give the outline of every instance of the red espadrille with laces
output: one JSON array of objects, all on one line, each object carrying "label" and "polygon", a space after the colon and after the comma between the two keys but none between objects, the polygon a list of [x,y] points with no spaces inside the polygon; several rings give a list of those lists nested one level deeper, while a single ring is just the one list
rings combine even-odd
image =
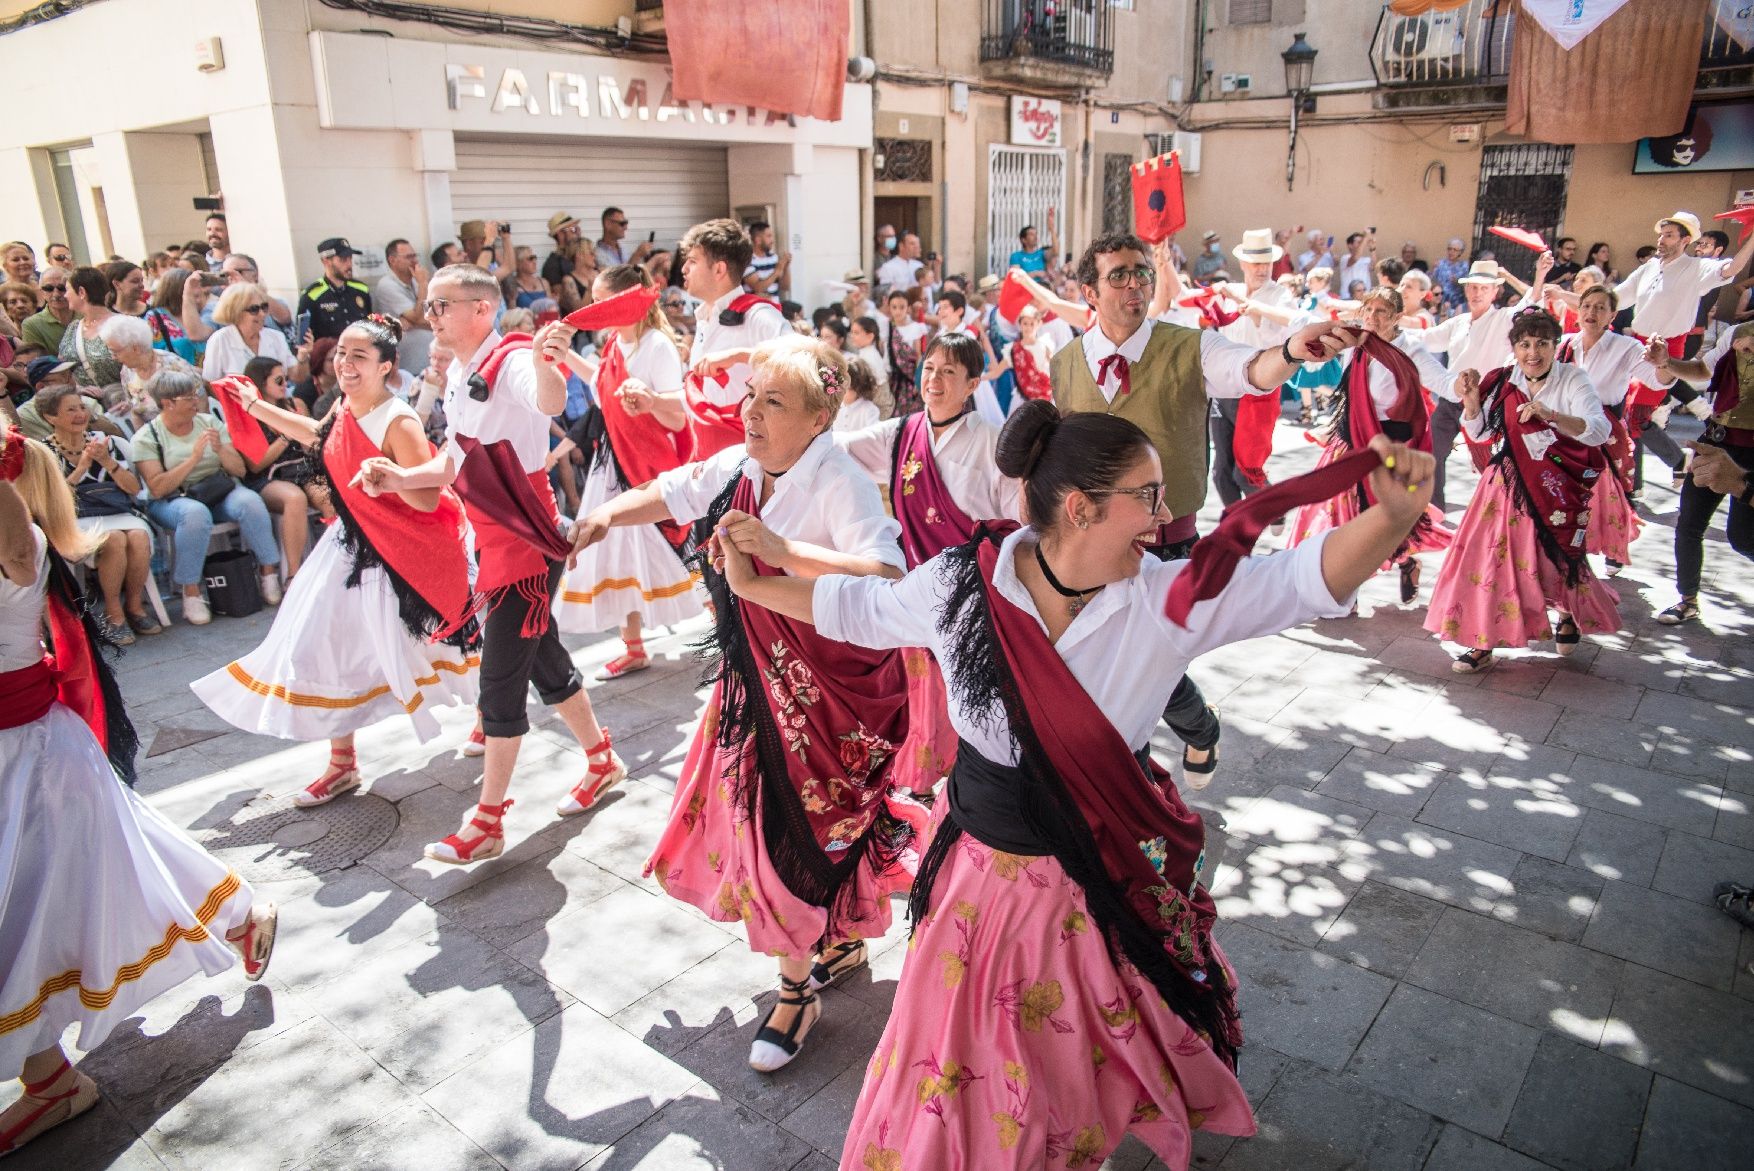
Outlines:
[{"label": "red espadrille with laces", "polygon": [[[504,849],[503,814],[515,804],[510,798],[497,805],[478,804],[465,831],[450,835],[425,847],[424,854],[428,859],[454,865],[462,865],[486,860],[500,855]],[[465,833],[471,829],[479,832],[475,836],[465,837]]]},{"label": "red espadrille with laces", "polygon": [[306,808],[322,805],[347,792],[358,787],[362,782],[354,750],[350,748],[343,751],[332,750],[327,770],[319,778],[293,797],[293,802],[297,807]]},{"label": "red espadrille with laces", "polygon": [[650,658],[643,646],[643,638],[624,639],[625,652],[622,656],[610,661],[595,674],[595,679],[599,681],[611,681],[631,673],[646,669],[650,666]]},{"label": "red espadrille with laces", "polygon": [[577,815],[589,809],[610,790],[626,778],[627,772],[624,764],[612,749],[609,730],[604,728],[601,742],[588,750],[589,767],[586,776],[556,806],[557,814],[563,817]]},{"label": "red espadrille with laces", "polygon": [[25,1082],[23,1094],[0,1118],[0,1157],[12,1153],[43,1133],[84,1113],[99,1101],[99,1093],[92,1079],[74,1070],[64,1058],[59,1067],[47,1077],[35,1083]]}]

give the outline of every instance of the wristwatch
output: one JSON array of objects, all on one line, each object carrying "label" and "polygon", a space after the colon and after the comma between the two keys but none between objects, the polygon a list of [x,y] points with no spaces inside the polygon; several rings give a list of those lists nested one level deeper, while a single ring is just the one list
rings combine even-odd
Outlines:
[{"label": "wristwatch", "polygon": [[1300,365],[1300,360],[1293,357],[1289,348],[1290,337],[1287,337],[1282,343],[1280,350],[1281,358],[1289,365]]}]

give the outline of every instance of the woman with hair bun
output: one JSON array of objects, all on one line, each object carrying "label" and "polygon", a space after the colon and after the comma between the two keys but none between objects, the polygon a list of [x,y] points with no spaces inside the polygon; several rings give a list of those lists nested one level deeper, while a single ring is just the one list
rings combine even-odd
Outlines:
[{"label": "woman with hair bun", "polygon": [[[1282,555],[1238,560],[1227,582],[1185,611],[1185,626],[1169,617],[1173,586],[1191,565],[1145,555],[1167,517],[1160,461],[1146,434],[1130,421],[1094,412],[1061,417],[1050,402],[1029,401],[1007,421],[996,450],[999,472],[1022,479],[1028,527],[994,524],[896,581],[837,577],[806,581],[756,574],[736,542],[721,542],[727,580],[743,600],[817,626],[818,635],[872,648],[927,645],[944,665],[960,746],[913,893],[914,935],[888,1024],[869,1067],[842,1155],[842,1166],[1026,1168],[1098,1165],[1131,1130],[1172,1167],[1187,1167],[1195,1127],[1237,1136],[1254,1133],[1252,1113],[1234,1072],[1240,1037],[1232,972],[1212,936],[1216,910],[1205,886],[1204,824],[1149,755],[1149,737],[1190,659],[1208,650],[1347,611],[1353,593],[1400,543],[1429,500],[1431,457],[1376,437],[1370,445],[1384,460],[1370,476],[1377,503],[1353,521]],[[1269,507],[1282,508],[1297,480],[1260,493]]]},{"label": "woman with hair bun", "polygon": [[[743,920],[752,949],[779,958],[781,997],[757,1031],[748,1061],[761,1073],[789,1064],[822,1013],[817,991],[867,963],[863,939],[882,935],[892,922],[888,896],[910,881],[913,835],[925,812],[911,802],[890,800],[891,765],[907,733],[906,677],[899,651],[867,652],[825,640],[808,626],[736,598],[709,565],[705,578],[716,605],[716,683],[684,763],[668,824],[646,868],[670,895],[723,922]],[[747,571],[803,583],[832,576],[901,578],[904,563],[897,522],[886,514],[876,486],[829,434],[847,378],[847,357],[824,341],[794,336],[766,341],[752,352],[751,393],[741,409],[745,442],[663,474],[582,517],[571,530],[574,551],[586,551],[615,526],[703,520],[712,533],[711,548],[739,550]]]},{"label": "woman with hair bun", "polygon": [[315,475],[327,488],[339,521],[328,527],[289,590],[264,643],[246,656],[190,685],[213,711],[245,731],[297,740],[329,739],[332,756],[324,773],[293,798],[301,808],[323,804],[361,784],[353,737],[357,730],[399,712],[407,714],[422,743],[441,731],[432,709],[444,703],[475,704],[479,658],[470,648],[476,640],[459,504],[446,488],[419,488],[370,497],[355,481],[365,459],[382,455],[405,467],[423,464],[433,455],[417,415],[385,385],[396,359],[400,328],[394,320],[375,314],[346,328],[337,341],[335,367],[342,398],[321,422],[269,401],[247,377],[216,382],[215,393],[234,397],[248,415],[316,453]]},{"label": "woman with hair bun", "polygon": [[1483,473],[1436,581],[1424,628],[1464,649],[1451,664],[1457,674],[1476,674],[1492,667],[1496,647],[1523,648],[1533,641],[1552,639],[1560,656],[1572,654],[1583,634],[1618,630],[1617,594],[1594,576],[1584,556],[1597,480],[1612,473],[1604,453],[1612,425],[1589,378],[1580,367],[1555,360],[1560,323],[1544,309],[1526,308],[1514,314],[1509,332],[1514,364],[1485,374],[1468,368],[1458,372],[1454,384],[1463,406],[1462,427]]},{"label": "woman with hair bun", "polygon": [[[1001,430],[969,405],[981,378],[984,356],[980,344],[966,333],[942,333],[927,345],[920,364],[923,408],[835,438],[879,483],[889,487],[891,506],[902,530],[902,547],[910,570],[971,538],[981,520],[1020,520],[1019,484],[997,471],[996,451]],[[895,783],[929,799],[934,786],[950,770],[958,743],[949,721],[942,672],[924,648],[909,648],[903,652],[908,674],[909,738],[896,762]]]}]

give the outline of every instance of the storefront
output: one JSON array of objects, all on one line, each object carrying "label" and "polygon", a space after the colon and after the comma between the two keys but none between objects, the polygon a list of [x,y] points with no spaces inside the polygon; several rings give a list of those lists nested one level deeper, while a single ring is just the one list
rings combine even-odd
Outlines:
[{"label": "storefront", "polygon": [[[772,221],[781,248],[793,253],[793,296],[806,302],[825,299],[824,282],[861,263],[864,152],[872,145],[871,87],[848,84],[842,120],[832,123],[674,100],[664,60],[557,51],[511,41],[445,42],[434,26],[382,21],[383,29],[360,32],[358,17],[293,0],[111,0],[9,35],[6,42],[24,92],[55,93],[51,109],[0,128],[0,236],[42,242],[72,238],[83,259],[115,253],[139,258],[173,240],[199,237],[203,218],[192,198],[222,191],[235,247],[256,256],[267,283],[284,294],[317,276],[316,242],[344,235],[364,252],[355,270],[368,280],[379,274],[384,243],[405,236],[424,253],[470,218],[511,223],[514,242],[547,253],[546,221],[557,210],[577,216],[594,237],[604,207],[620,206],[631,220],[629,241],[672,246],[690,224],[729,213]],[[61,62],[154,61],[154,81],[122,101],[109,86],[68,86]]]}]

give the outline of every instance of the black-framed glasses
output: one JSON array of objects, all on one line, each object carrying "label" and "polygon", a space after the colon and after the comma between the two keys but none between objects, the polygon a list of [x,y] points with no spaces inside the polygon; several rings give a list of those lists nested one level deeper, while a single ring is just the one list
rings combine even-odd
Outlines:
[{"label": "black-framed glasses", "polygon": [[1150,513],[1156,513],[1162,505],[1165,486],[1160,482],[1153,482],[1133,488],[1119,488],[1089,491],[1085,494],[1094,497],[1105,497],[1119,495],[1127,495],[1138,499]]},{"label": "black-framed glasses", "polygon": [[1123,288],[1136,279],[1141,288],[1147,288],[1155,284],[1155,270],[1148,266],[1117,267],[1107,272],[1104,278],[1107,284],[1115,288]]},{"label": "black-framed glasses", "polygon": [[456,300],[442,299],[434,299],[426,301],[421,307],[427,316],[435,318],[444,316],[450,306],[455,305],[475,303],[486,303],[482,298]]}]

